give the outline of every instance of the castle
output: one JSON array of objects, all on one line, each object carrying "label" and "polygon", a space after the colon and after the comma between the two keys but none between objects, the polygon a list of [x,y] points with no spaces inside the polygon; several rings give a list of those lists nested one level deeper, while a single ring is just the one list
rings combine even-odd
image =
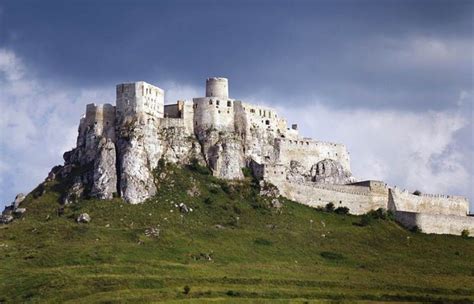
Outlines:
[{"label": "castle", "polygon": [[85,195],[108,200],[116,195],[133,204],[142,202],[157,192],[153,172],[162,158],[169,162],[185,165],[195,160],[209,167],[214,176],[233,180],[244,178],[242,168],[250,168],[256,178],[276,186],[280,194],[297,202],[314,207],[322,207],[331,202],[337,207],[346,206],[352,214],[361,214],[380,208],[392,210],[399,222],[408,227],[416,226],[428,233],[460,234],[465,228],[474,234],[474,218],[469,216],[469,204],[466,198],[456,196],[415,194],[389,186],[380,181],[357,181],[351,174],[349,154],[345,145],[314,140],[300,136],[296,124],[291,125],[273,109],[251,104],[229,97],[229,84],[227,78],[207,78],[205,96],[189,100],[179,100],[174,104],[164,105],[164,90],[143,81],[116,85],[116,104],[87,105],[86,114],[80,121],[76,148],[64,154],[65,164],[53,170],[51,174],[68,175],[77,165],[89,169],[76,177],[70,191],[64,198],[65,203],[76,197]]}]

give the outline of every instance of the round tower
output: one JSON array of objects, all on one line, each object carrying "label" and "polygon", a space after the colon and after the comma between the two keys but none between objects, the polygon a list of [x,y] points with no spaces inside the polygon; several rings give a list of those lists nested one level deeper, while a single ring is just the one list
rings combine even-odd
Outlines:
[{"label": "round tower", "polygon": [[217,77],[211,77],[206,80],[206,97],[216,97],[226,99],[229,97],[228,84],[228,80],[227,78]]}]

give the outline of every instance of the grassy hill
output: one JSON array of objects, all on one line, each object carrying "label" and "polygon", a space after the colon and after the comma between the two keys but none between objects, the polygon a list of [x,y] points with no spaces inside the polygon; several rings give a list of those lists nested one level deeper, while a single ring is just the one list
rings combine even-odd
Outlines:
[{"label": "grassy hill", "polygon": [[[271,198],[262,198],[256,194],[258,190],[251,180],[230,184],[212,177],[202,167],[182,168],[164,164],[166,169],[158,176],[160,187],[157,196],[143,204],[129,205],[116,198],[111,201],[83,200],[59,210],[59,197],[67,181],[48,182],[34,190],[22,205],[27,208],[27,213],[12,224],[0,226],[0,302],[17,303],[29,301],[38,302],[117,303],[165,301],[172,303],[207,303],[212,302],[239,303],[303,303],[325,300],[378,301],[454,301],[470,303],[474,300],[474,240],[453,236],[438,236],[409,232],[390,220],[375,220],[365,226],[359,225],[361,217],[320,211],[280,198],[283,205],[280,209],[270,207]],[[93,218],[89,224],[77,224],[75,218],[85,211]],[[185,203],[193,212],[180,212],[179,203]]]}]

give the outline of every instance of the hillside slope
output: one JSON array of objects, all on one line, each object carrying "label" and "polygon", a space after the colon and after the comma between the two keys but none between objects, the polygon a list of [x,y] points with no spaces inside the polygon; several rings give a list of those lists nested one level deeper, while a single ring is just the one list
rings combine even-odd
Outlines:
[{"label": "hillside slope", "polygon": [[[117,198],[110,201],[82,200],[61,208],[58,202],[67,180],[44,183],[29,194],[22,206],[27,207],[27,213],[9,225],[0,226],[0,302],[76,302],[83,303],[148,302],[159,301],[200,303],[215,302],[300,302],[325,300],[422,301],[456,301],[470,303],[474,300],[474,240],[454,236],[427,235],[409,232],[390,220],[374,220],[368,225],[360,225],[361,217],[320,211],[280,198],[281,208],[272,207],[272,199],[259,196],[257,187],[250,178],[242,182],[231,184],[208,175],[205,168],[194,166],[183,168],[162,164],[161,173],[157,176],[159,188],[155,197],[140,205],[126,204]],[[85,211],[92,217],[91,223],[76,223],[77,216]]]}]

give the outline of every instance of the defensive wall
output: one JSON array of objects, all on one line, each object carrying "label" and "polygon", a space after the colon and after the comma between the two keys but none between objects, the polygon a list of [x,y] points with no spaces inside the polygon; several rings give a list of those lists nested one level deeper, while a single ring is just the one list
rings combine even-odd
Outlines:
[{"label": "defensive wall", "polygon": [[419,213],[438,214],[465,216],[469,213],[469,203],[466,198],[458,196],[436,195],[431,194],[417,195],[412,194],[405,190],[400,190],[397,188],[391,188],[389,195],[389,205],[393,210]]},{"label": "defensive wall", "polygon": [[368,187],[358,186],[331,185],[329,184],[318,184],[306,181],[295,182],[285,181],[277,181],[275,185],[280,190],[280,194],[290,199],[311,207],[324,207],[329,203],[333,203],[335,207],[348,207],[350,213],[358,215],[367,213],[371,210],[375,210],[379,208],[387,208],[387,194],[380,192],[371,192]]},{"label": "defensive wall", "polygon": [[280,137],[281,135],[285,136],[287,129],[287,124],[286,120],[278,116],[275,110],[270,108],[245,103],[241,101],[235,101],[235,109],[236,117],[239,116],[239,120],[243,122],[248,132],[251,129],[268,130],[276,132]]},{"label": "defensive wall", "polygon": [[291,160],[298,161],[307,170],[309,171],[313,165],[325,159],[331,159],[339,162],[346,171],[350,172],[350,157],[345,145],[319,141],[315,141],[310,139],[299,139],[277,138],[275,140],[275,162],[289,165]]},{"label": "defensive wall", "polygon": [[461,216],[441,214],[433,214],[402,211],[395,211],[395,219],[404,226],[410,229],[416,226],[421,229],[422,232],[432,234],[447,234],[460,235],[463,230],[469,230],[469,235],[474,236],[474,217],[468,216]]},{"label": "defensive wall", "polygon": [[173,118],[182,120],[187,134],[194,134],[194,105],[192,101],[182,100],[178,100],[176,104],[170,104],[164,106],[164,114],[165,118]]}]

